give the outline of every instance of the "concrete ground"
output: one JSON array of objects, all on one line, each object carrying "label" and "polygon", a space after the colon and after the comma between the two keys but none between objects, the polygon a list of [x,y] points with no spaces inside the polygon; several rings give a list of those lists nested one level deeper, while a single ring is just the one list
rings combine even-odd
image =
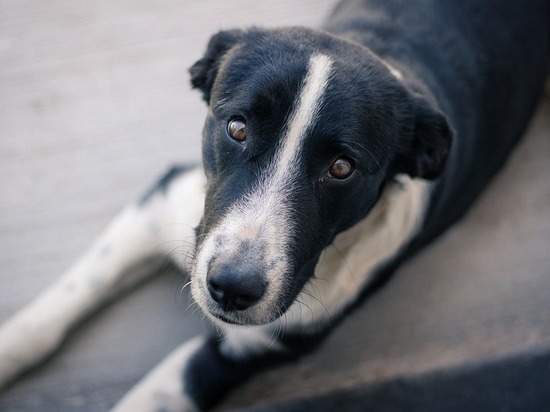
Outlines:
[{"label": "concrete ground", "polygon": [[[141,194],[170,163],[199,161],[200,130],[206,109],[200,99],[188,86],[187,68],[200,57],[210,35],[219,29],[255,25],[319,24],[334,4],[334,0],[266,1],[165,0],[146,2],[123,0],[74,1],[0,0],[0,323],[6,319],[70,266],[118,210]],[[522,144],[467,217],[433,245],[404,266],[386,287],[358,309],[316,353],[295,364],[260,375],[231,395],[221,409],[319,397],[368,387],[388,381],[504,359],[550,353],[550,189],[547,177],[550,164],[550,93],[546,94]],[[167,269],[145,285],[91,318],[71,336],[58,354],[0,395],[0,411],[104,411],[177,344],[208,329],[200,315],[187,312],[188,296],[179,294],[185,278]],[[338,408],[352,411],[358,397],[339,397]]]}]

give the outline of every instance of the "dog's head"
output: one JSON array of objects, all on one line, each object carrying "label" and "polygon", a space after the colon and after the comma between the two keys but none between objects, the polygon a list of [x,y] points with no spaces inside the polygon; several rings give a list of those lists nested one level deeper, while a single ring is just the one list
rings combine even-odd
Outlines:
[{"label": "dog's head", "polygon": [[428,99],[416,95],[397,78],[379,58],[362,46],[319,32],[296,28],[274,30],[227,31],[218,33],[210,41],[205,56],[190,69],[192,85],[200,90],[209,107],[203,134],[203,163],[208,182],[204,216],[197,233],[197,249],[192,278],[192,292],[199,305],[208,313],[228,323],[247,325],[269,323],[283,314],[312,275],[320,255],[338,233],[349,228],[367,215],[380,196],[386,182],[399,173],[430,179],[437,177],[443,168],[449,147],[451,134],[445,119]]}]

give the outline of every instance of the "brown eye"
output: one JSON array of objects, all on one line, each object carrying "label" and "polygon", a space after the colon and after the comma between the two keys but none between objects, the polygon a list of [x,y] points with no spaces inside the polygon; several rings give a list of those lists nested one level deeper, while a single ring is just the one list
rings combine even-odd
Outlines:
[{"label": "brown eye", "polygon": [[338,179],[345,179],[349,177],[353,172],[354,168],[351,160],[343,157],[339,158],[332,164],[327,173],[328,176]]},{"label": "brown eye", "polygon": [[227,126],[227,132],[230,137],[234,140],[240,143],[245,142],[247,135],[247,128],[244,119],[238,118],[230,120]]}]

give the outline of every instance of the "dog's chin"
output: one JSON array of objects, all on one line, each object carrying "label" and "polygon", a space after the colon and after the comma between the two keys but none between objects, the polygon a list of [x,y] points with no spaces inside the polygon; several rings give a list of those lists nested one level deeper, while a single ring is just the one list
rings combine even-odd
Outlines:
[{"label": "dog's chin", "polygon": [[[278,319],[280,315],[247,314],[246,311],[241,312],[237,311],[232,311],[230,312],[224,311],[219,308],[208,308],[206,313],[216,321],[235,326],[259,326],[268,324]],[[280,312],[275,312],[279,314]]]}]

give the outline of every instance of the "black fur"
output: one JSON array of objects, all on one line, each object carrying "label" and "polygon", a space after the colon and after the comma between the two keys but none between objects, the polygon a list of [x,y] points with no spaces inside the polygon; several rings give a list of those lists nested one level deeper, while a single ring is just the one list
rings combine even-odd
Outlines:
[{"label": "black fur", "polygon": [[206,53],[203,58],[197,61],[189,70],[192,87],[200,89],[203,93],[203,98],[208,104],[210,100],[210,94],[219,66],[221,59],[225,53],[239,41],[242,36],[242,32],[238,30],[220,32],[210,40]]}]

